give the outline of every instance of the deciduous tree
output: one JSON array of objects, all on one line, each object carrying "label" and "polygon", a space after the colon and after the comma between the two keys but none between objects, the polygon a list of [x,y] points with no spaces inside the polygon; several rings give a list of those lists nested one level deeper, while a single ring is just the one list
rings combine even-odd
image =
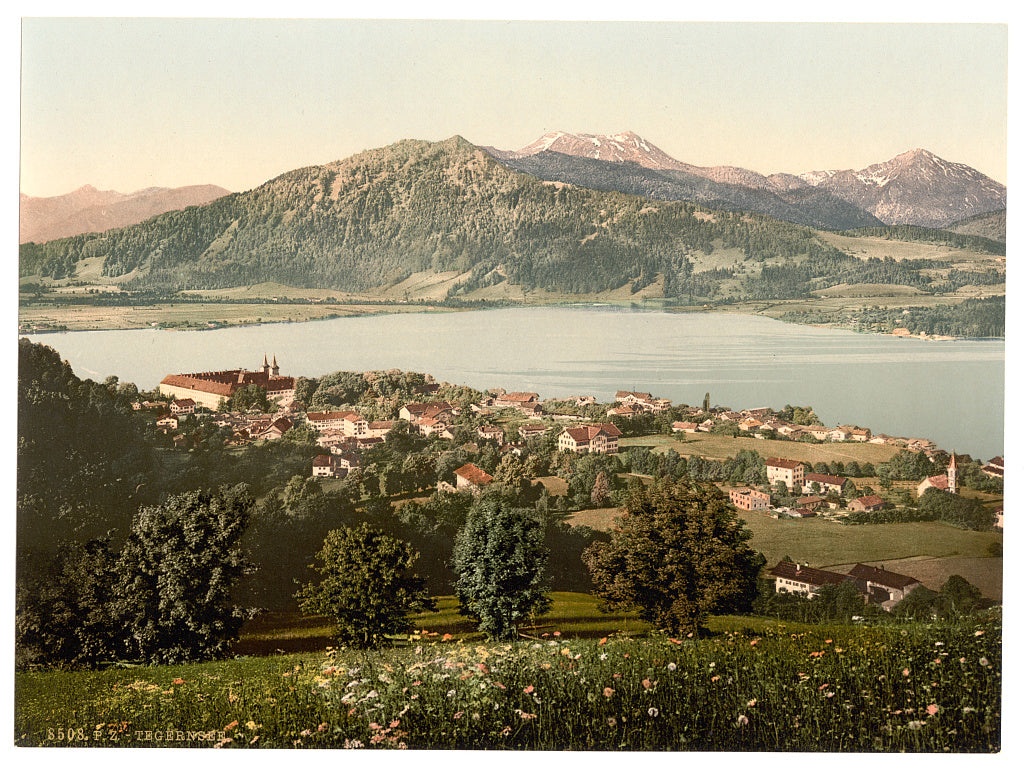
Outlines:
[{"label": "deciduous tree", "polygon": [[356,527],[332,530],[325,540],[314,567],[321,579],[304,587],[297,595],[302,610],[309,614],[330,616],[334,621],[340,644],[368,647],[380,645],[390,635],[401,633],[409,628],[410,612],[434,609],[422,580],[410,571],[418,556],[409,544],[374,529],[365,522]]},{"label": "deciduous tree", "polygon": [[756,578],[765,560],[748,545],[749,532],[744,529],[721,490],[709,484],[673,484],[663,480],[646,489],[632,489],[626,514],[620,519],[609,543],[593,543],[583,554],[597,592],[613,608],[637,608],[644,619],[673,634],[698,633],[707,615],[748,610],[757,594]]},{"label": "deciduous tree", "polygon": [[544,545],[543,529],[530,511],[515,509],[497,498],[486,498],[477,503],[470,511],[465,524],[456,540],[453,559],[456,576],[455,586],[463,611],[479,622],[479,629],[496,638],[510,638],[516,636],[518,626],[528,615],[542,612],[549,608],[546,573],[548,552]]}]

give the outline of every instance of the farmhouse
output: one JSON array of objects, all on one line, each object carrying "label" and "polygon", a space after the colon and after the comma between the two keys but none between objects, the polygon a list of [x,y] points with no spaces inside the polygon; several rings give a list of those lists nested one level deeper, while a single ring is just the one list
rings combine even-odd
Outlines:
[{"label": "farmhouse", "polygon": [[558,451],[567,450],[579,453],[616,453],[618,448],[618,439],[622,432],[613,424],[606,423],[598,425],[587,425],[579,427],[565,429],[558,437]]},{"label": "farmhouse", "polygon": [[769,573],[776,577],[775,588],[777,593],[782,592],[795,593],[810,597],[815,596],[822,586],[830,584],[840,584],[850,579],[848,576],[787,561],[780,561]]},{"label": "farmhouse", "polygon": [[863,583],[863,587],[872,602],[876,602],[888,610],[915,588],[923,584],[919,581],[911,577],[885,570],[884,566],[878,568],[858,563],[847,573],[848,577],[853,578]]},{"label": "farmhouse", "polygon": [[770,505],[770,499],[769,495],[752,488],[743,487],[728,490],[731,503],[739,509],[751,511],[762,510],[767,510]]},{"label": "farmhouse", "polygon": [[843,477],[824,474],[807,473],[804,477],[803,493],[812,493],[814,490],[814,483],[818,484],[818,491],[825,493],[830,493],[841,494],[848,480],[847,478]]},{"label": "farmhouse", "polygon": [[851,510],[856,511],[872,512],[882,510],[888,506],[887,502],[877,495],[866,495],[850,501],[849,506]]},{"label": "farmhouse", "polygon": [[490,483],[493,481],[493,477],[470,462],[455,470],[456,484],[456,489],[477,489]]},{"label": "farmhouse", "polygon": [[333,430],[341,431],[345,436],[358,437],[366,434],[368,429],[368,422],[356,413],[351,411],[337,411],[333,412],[307,412],[306,421],[318,432]]},{"label": "farmhouse", "polygon": [[192,414],[194,414],[196,407],[195,401],[189,398],[171,400],[170,407],[171,413],[177,416]]},{"label": "farmhouse", "polygon": [[479,437],[483,439],[494,440],[500,447],[504,442],[504,431],[499,426],[481,426],[477,431]]},{"label": "farmhouse", "polygon": [[161,394],[172,398],[193,400],[196,405],[216,410],[222,400],[230,399],[237,390],[245,386],[253,385],[263,389],[270,401],[282,402],[294,399],[295,378],[279,375],[279,368],[275,354],[272,364],[268,363],[265,355],[263,367],[259,371],[236,370],[169,375],[162,380],[158,389]]},{"label": "farmhouse", "polygon": [[791,490],[795,488],[802,488],[805,480],[804,463],[780,458],[769,458],[766,462],[768,480],[770,485],[774,485],[780,481],[784,482]]}]

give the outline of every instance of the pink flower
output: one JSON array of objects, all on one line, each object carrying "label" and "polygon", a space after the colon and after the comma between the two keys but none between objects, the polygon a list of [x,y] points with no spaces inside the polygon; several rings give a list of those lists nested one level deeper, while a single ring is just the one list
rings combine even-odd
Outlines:
[{"label": "pink flower", "polygon": [[741,714],[737,720],[737,726],[745,726],[750,722],[746,715]]},{"label": "pink flower", "polygon": [[939,710],[938,705],[934,704],[930,704],[927,708],[928,715],[931,716],[936,714]]},{"label": "pink flower", "polygon": [[605,689],[604,687],[603,693],[606,698],[611,698],[614,693],[615,693],[614,689],[610,687],[606,687]]},{"label": "pink flower", "polygon": [[529,694],[533,693],[534,689],[534,685],[530,685],[523,689],[524,694]]},{"label": "pink flower", "polygon": [[553,634],[553,636],[557,637],[561,636],[561,632],[559,631],[555,631]]},{"label": "pink flower", "polygon": [[642,684],[644,688],[649,690],[651,686],[651,682],[649,679],[645,678],[642,682]]},{"label": "pink flower", "polygon": [[910,672],[909,668],[904,668],[902,671],[903,676],[909,676]]}]

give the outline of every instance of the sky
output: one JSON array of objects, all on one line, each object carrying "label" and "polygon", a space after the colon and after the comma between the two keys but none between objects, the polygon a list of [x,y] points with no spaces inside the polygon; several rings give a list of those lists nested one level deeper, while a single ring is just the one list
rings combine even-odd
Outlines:
[{"label": "sky", "polygon": [[56,196],[86,185],[126,193],[147,187],[216,184],[233,191],[248,190],[290,169],[325,163],[408,138],[438,141],[458,134],[479,145],[517,150],[550,130],[602,134],[632,130],[679,160],[698,165],[739,165],[765,174],[865,167],[919,146],[1007,183],[1007,113],[1008,25],[999,23],[739,22],[602,21],[597,13],[567,21],[526,20],[147,18],[22,18],[21,25],[20,191],[31,196]]}]

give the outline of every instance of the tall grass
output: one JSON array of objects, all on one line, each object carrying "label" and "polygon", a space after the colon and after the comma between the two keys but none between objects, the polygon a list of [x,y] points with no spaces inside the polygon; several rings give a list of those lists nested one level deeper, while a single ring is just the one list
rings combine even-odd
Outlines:
[{"label": "tall grass", "polygon": [[21,673],[16,678],[15,743],[24,746],[118,746],[578,750],[913,751],[995,752],[1000,747],[1001,626],[996,619],[972,626],[799,627],[758,619],[721,619],[727,630],[708,639],[630,638],[570,639],[553,630],[533,641],[502,643],[464,641],[422,630],[406,646],[375,652],[330,649],[312,654],[239,659],[178,667],[123,667],[97,671]]}]

